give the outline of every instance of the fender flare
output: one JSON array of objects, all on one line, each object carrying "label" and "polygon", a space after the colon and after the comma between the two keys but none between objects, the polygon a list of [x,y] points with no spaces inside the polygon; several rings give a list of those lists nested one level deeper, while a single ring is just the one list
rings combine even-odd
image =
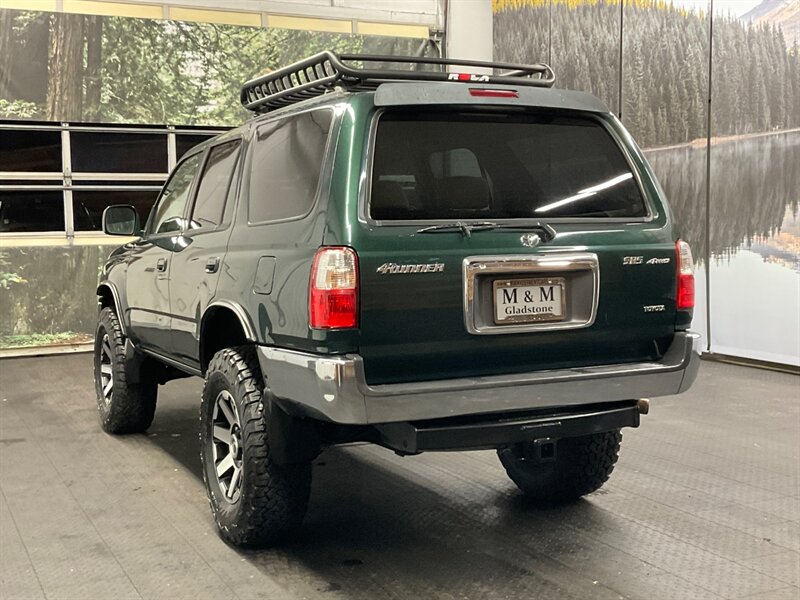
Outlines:
[{"label": "fender flare", "polygon": [[127,339],[127,326],[125,320],[125,316],[122,310],[119,293],[115,285],[107,280],[99,284],[96,290],[96,294],[100,296],[104,288],[108,289],[110,291],[114,304],[119,323],[123,334]]},{"label": "fender flare", "polygon": [[226,300],[214,300],[206,307],[201,320],[200,329],[202,335],[202,330],[206,317],[213,308],[225,308],[234,313],[240,322],[246,339],[251,342],[257,342],[257,337],[256,332],[245,310],[240,304]]}]

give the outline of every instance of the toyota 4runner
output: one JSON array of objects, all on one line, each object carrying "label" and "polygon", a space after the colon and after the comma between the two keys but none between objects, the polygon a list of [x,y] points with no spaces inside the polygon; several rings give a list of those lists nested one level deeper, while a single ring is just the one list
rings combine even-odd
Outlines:
[{"label": "toyota 4runner", "polygon": [[[698,369],[697,336],[688,330],[695,298],[691,249],[679,238],[662,190],[632,136],[598,99],[584,93],[552,89],[553,73],[547,65],[513,65],[428,58],[348,56],[324,52],[244,84],[241,103],[257,114],[249,123],[194,148],[178,162],[143,227],[133,206],[112,206],[104,212],[104,232],[138,238],[111,253],[97,290],[100,307],[94,358],[97,404],[105,432],[144,432],[153,420],[158,385],[189,374],[205,378],[201,404],[201,461],[210,504],[223,538],[237,545],[275,544],[300,525],[308,503],[313,459],[327,446],[357,441],[373,442],[403,455],[440,450],[496,449],[509,478],[536,503],[568,502],[598,489],[608,478],[618,457],[622,427],[636,427],[650,404],[646,397],[681,393],[691,385]],[[445,72],[454,66],[495,70],[493,75]]]}]

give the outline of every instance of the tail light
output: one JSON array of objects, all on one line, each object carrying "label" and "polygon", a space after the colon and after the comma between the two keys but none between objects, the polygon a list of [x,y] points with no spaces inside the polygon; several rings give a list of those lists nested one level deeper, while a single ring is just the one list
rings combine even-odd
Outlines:
[{"label": "tail light", "polygon": [[315,254],[311,271],[309,299],[309,326],[314,329],[327,329],[354,328],[358,326],[358,263],[356,253],[349,247],[321,247]]},{"label": "tail light", "polygon": [[688,243],[679,239],[676,244],[676,250],[678,266],[678,279],[676,301],[676,308],[680,310],[686,310],[694,308],[695,302],[695,291],[694,268],[691,249]]}]

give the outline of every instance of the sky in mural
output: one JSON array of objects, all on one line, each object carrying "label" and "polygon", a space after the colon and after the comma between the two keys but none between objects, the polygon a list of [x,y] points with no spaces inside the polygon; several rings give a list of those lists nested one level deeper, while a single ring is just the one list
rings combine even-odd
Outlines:
[{"label": "sky in mural", "polygon": [[[715,12],[731,13],[736,16],[741,16],[762,2],[759,0],[714,0],[714,6]],[[707,10],[709,4],[708,0],[672,0],[673,5],[698,10]]]}]

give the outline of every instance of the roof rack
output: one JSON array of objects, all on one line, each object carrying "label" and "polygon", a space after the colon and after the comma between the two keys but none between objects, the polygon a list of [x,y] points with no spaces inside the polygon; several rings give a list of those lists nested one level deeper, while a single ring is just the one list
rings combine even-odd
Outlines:
[{"label": "roof rack", "polygon": [[[242,85],[241,102],[244,107],[257,113],[263,113],[313,97],[321,95],[337,87],[341,87],[354,91],[373,90],[381,83],[393,81],[457,81],[469,83],[507,84],[537,87],[552,87],[556,76],[550,66],[541,63],[528,65],[443,58],[346,54],[339,55],[327,50],[252,80]],[[504,72],[490,75],[447,72],[445,66],[490,68]],[[416,70],[402,70],[390,68],[367,68],[346,63],[355,62],[413,66]],[[439,66],[437,71],[418,70],[425,65]]]}]

